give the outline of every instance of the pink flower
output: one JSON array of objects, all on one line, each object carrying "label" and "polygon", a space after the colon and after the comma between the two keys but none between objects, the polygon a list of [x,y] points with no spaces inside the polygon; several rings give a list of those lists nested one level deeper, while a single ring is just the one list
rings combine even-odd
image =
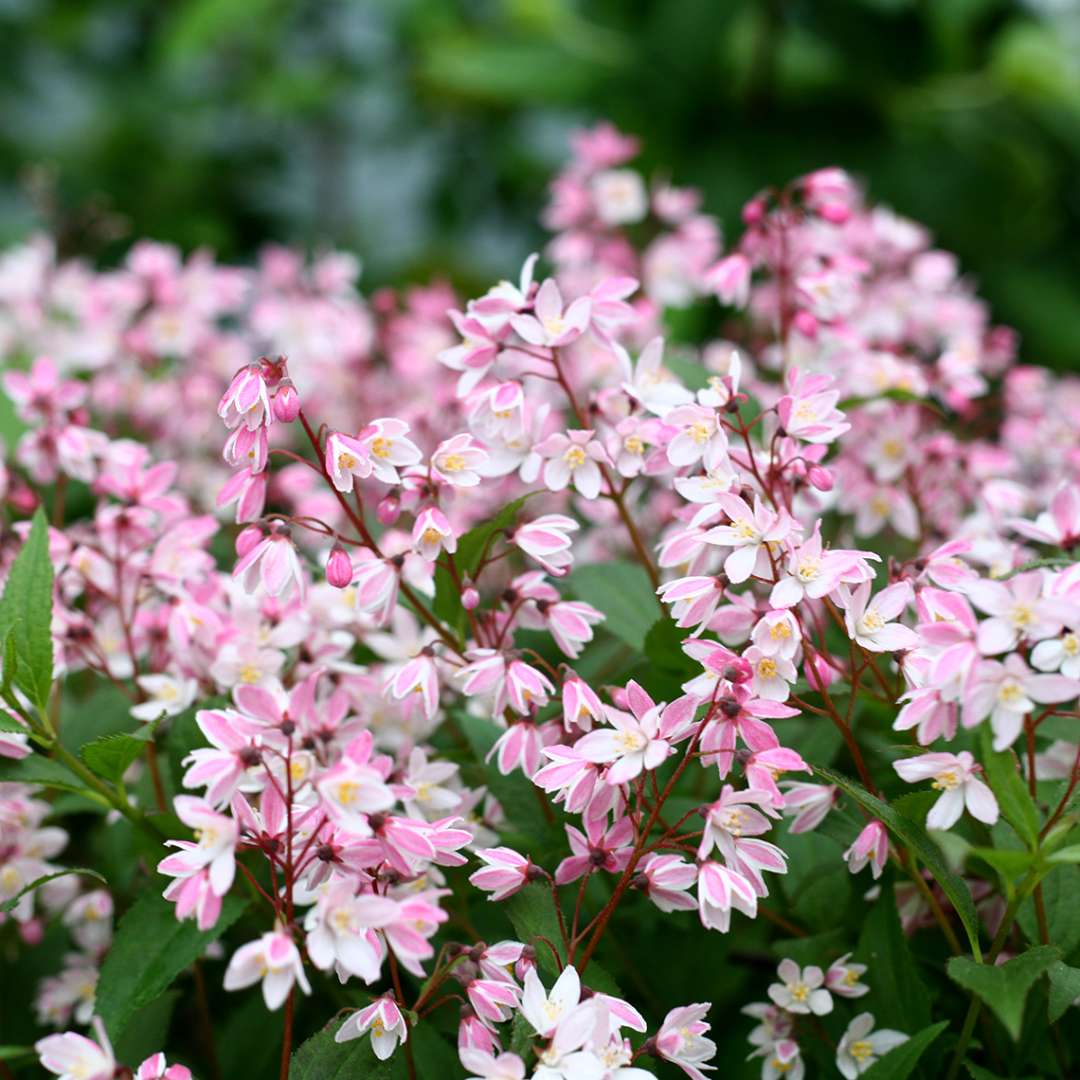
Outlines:
[{"label": "pink flower", "polygon": [[995,655],[1012,651],[1021,640],[1035,641],[1053,636],[1061,630],[1061,623],[1054,600],[1043,599],[1043,575],[1037,571],[1018,575],[1005,583],[982,578],[967,585],[963,590],[978,609],[992,616],[979,624],[977,635],[978,648],[986,655]]},{"label": "pink flower", "polygon": [[336,966],[339,972],[360,977],[369,985],[380,978],[383,947],[374,931],[392,924],[399,916],[399,903],[389,897],[370,894],[357,895],[355,882],[345,879],[333,882],[322,891],[314,907],[310,909],[305,920],[307,954],[313,964],[324,971]]},{"label": "pink flower", "polygon": [[394,418],[380,418],[371,422],[358,434],[357,439],[365,457],[370,463],[370,470],[376,479],[386,484],[397,484],[402,482],[398,469],[419,464],[422,459],[421,451],[405,436],[411,430],[407,422]]},{"label": "pink flower", "polygon": [[580,655],[583,646],[594,639],[592,626],[604,622],[605,615],[588,604],[580,601],[562,601],[550,604],[542,601],[537,606],[540,613],[560,650],[568,657],[575,659]]},{"label": "pink flower", "polygon": [[666,912],[678,910],[694,910],[697,905],[695,899],[687,894],[687,890],[696,882],[697,868],[676,854],[654,854],[645,857],[638,866],[639,881],[634,886],[640,888],[659,909]]},{"label": "pink flower", "polygon": [[335,1034],[335,1041],[340,1043],[359,1038],[370,1029],[372,1050],[379,1060],[387,1060],[393,1055],[399,1042],[405,1042],[408,1038],[408,1026],[393,998],[384,995],[365,1008],[353,1013],[341,1026]]},{"label": "pink flower", "polygon": [[217,412],[228,428],[232,429],[243,423],[250,429],[269,425],[273,420],[268,389],[261,364],[255,363],[242,368],[237,372],[220,400]]},{"label": "pink flower", "polygon": [[297,552],[292,542],[289,530],[286,526],[276,525],[268,536],[239,559],[232,574],[242,582],[248,592],[254,592],[260,582],[268,595],[276,597],[287,597],[294,587],[302,594],[304,590],[304,576]]},{"label": "pink flower", "polygon": [[833,442],[851,428],[844,415],[835,407],[841,395],[835,387],[836,380],[833,375],[825,373],[799,374],[793,369],[789,374],[790,392],[779,399],[776,408],[785,433],[806,442],[815,443]]},{"label": "pink flower", "polygon": [[427,507],[418,514],[414,523],[412,535],[413,546],[421,557],[433,562],[443,550],[452,555],[457,549],[457,539],[454,531],[444,513],[436,507]]},{"label": "pink flower", "polygon": [[610,873],[620,873],[630,860],[634,838],[632,822],[627,816],[620,819],[605,831],[604,826],[606,819],[586,818],[586,834],[570,825],[565,826],[572,855],[562,860],[556,869],[555,879],[556,885],[564,885],[577,880],[587,873],[603,870]]},{"label": "pink flower", "polygon": [[169,1066],[164,1053],[159,1052],[144,1060],[140,1065],[135,1073],[134,1080],[191,1080],[192,1075],[189,1069],[182,1065],[176,1064]]},{"label": "pink flower", "polygon": [[873,879],[878,879],[888,859],[888,838],[884,825],[879,821],[873,820],[864,827],[852,845],[845,851],[844,856],[848,863],[850,872],[854,875],[870,864]]},{"label": "pink flower", "polygon": [[655,1044],[660,1057],[676,1065],[692,1080],[706,1080],[703,1069],[711,1071],[716,1067],[707,1063],[716,1055],[716,1044],[704,1036],[711,1028],[703,1019],[711,1007],[707,1002],[677,1008],[668,1012],[655,1037]]},{"label": "pink flower", "polygon": [[1070,549],[1080,543],[1080,487],[1066,482],[1061,484],[1051,499],[1048,510],[1040,513],[1033,523],[1020,519],[1011,519],[1007,524],[1017,532],[1030,539],[1064,549]]},{"label": "pink flower", "polygon": [[569,533],[580,529],[579,523],[563,515],[552,514],[543,516],[518,527],[512,535],[511,542],[540,564],[549,573],[559,577],[565,574],[573,559],[571,550],[572,542]]},{"label": "pink flower", "polygon": [[588,327],[592,304],[588,296],[579,297],[564,309],[562,295],[554,279],[548,278],[539,286],[533,305],[533,315],[519,314],[511,316],[510,322],[515,332],[530,345],[555,348],[567,345],[581,336]]},{"label": "pink flower", "polygon": [[911,586],[906,582],[899,582],[884,589],[871,599],[872,582],[866,581],[842,599],[845,610],[845,622],[849,637],[865,649],[872,652],[895,652],[915,648],[919,643],[918,635],[909,628],[891,621],[901,614],[911,598]]},{"label": "pink flower", "polygon": [[723,304],[740,309],[745,307],[749,297],[752,267],[748,258],[739,252],[725,257],[715,264],[706,272],[705,285],[712,290]]},{"label": "pink flower", "polygon": [[227,991],[242,989],[261,981],[263,997],[267,1008],[273,1011],[282,1006],[296,983],[305,994],[310,994],[311,990],[304,971],[300,953],[290,935],[281,931],[273,931],[264,934],[257,940],[244,945],[233,954],[226,969],[223,984]]},{"label": "pink flower", "polygon": [[368,456],[369,448],[367,444],[359,439],[334,431],[327,438],[324,457],[325,468],[335,488],[342,493],[352,492],[355,478],[365,479],[372,474],[372,464]]},{"label": "pink flower", "polygon": [[63,379],[54,361],[43,355],[35,360],[29,372],[13,370],[5,372],[2,378],[3,389],[14,404],[21,419],[30,424],[53,420],[82,404],[86,397],[87,385],[79,380]]},{"label": "pink flower", "polygon": [[753,511],[740,496],[725,492],[717,495],[715,500],[728,516],[730,524],[713,527],[704,537],[706,543],[734,548],[724,561],[724,572],[733,584],[744,582],[756,573],[771,578],[772,574],[768,556],[770,546],[784,539],[791,533],[794,522],[783,510],[777,511],[768,508],[756,495]]},{"label": "pink flower", "polygon": [[506,847],[478,849],[475,855],[488,865],[470,875],[469,882],[481,890],[492,893],[488,898],[491,901],[500,901],[516,893],[531,879],[534,872],[531,860]]},{"label": "pink flower", "polygon": [[1003,750],[1012,744],[1020,734],[1025,716],[1034,710],[1036,704],[1055,704],[1075,699],[1080,693],[1080,681],[1061,675],[1033,673],[1019,655],[1011,654],[1004,662],[984,661],[972,672],[965,691],[961,717],[964,727],[974,727],[989,715],[994,737],[994,750]]},{"label": "pink flower", "polygon": [[711,472],[721,466],[726,460],[728,444],[724,429],[720,426],[716,410],[695,404],[676,405],[664,414],[664,425],[676,431],[667,446],[667,458],[669,463],[679,469],[702,461],[706,470]]},{"label": "pink flower", "polygon": [[382,773],[369,764],[371,752],[372,738],[370,732],[364,732],[349,744],[342,759],[323,774],[316,783],[317,791],[323,800],[328,814],[344,828],[361,836],[371,836],[368,820],[368,815],[385,811],[391,808],[396,800]]},{"label": "pink flower", "polygon": [[431,467],[433,474],[446,483],[456,487],[468,488],[476,486],[480,481],[479,471],[489,459],[488,451],[467,433],[460,433],[439,444],[431,459]]},{"label": "pink flower", "polygon": [[244,468],[232,475],[222,487],[216,499],[216,505],[220,508],[236,503],[235,519],[237,523],[254,522],[263,515],[268,480],[266,473],[257,472],[250,468]]},{"label": "pink flower", "polygon": [[970,752],[963,751],[958,754],[942,752],[925,754],[895,762],[893,766],[902,779],[911,784],[933,778],[933,787],[943,793],[930,810],[926,822],[927,828],[945,830],[951,828],[960,817],[965,807],[972,816],[986,824],[993,825],[999,817],[998,805],[990,789],[977,775],[978,768]]},{"label": "pink flower", "polygon": [[95,1016],[93,1024],[97,1042],[74,1032],[52,1035],[36,1041],[34,1048],[43,1068],[65,1080],[112,1080],[116,1067],[116,1061],[102,1021]]},{"label": "pink flower", "polygon": [[697,886],[699,916],[704,927],[725,933],[729,931],[731,910],[735,908],[750,918],[755,918],[757,911],[757,894],[751,882],[741,874],[715,861],[706,861],[699,864]]},{"label": "pink flower", "polygon": [[826,988],[838,996],[849,998],[858,998],[869,992],[870,988],[859,980],[867,969],[866,965],[848,962],[851,953],[842,956],[831,964],[826,973]]},{"label": "pink flower", "polygon": [[550,435],[534,448],[534,452],[547,460],[543,470],[543,480],[549,490],[560,491],[572,483],[579,494],[588,499],[596,499],[600,492],[602,475],[599,464],[607,462],[607,455],[601,443],[595,440],[595,432],[588,430],[568,430],[565,434],[557,433]]},{"label": "pink flower", "polygon": [[836,804],[838,797],[838,789],[834,786],[787,781],[783,785],[783,810],[785,815],[793,818],[790,829],[793,834],[797,834],[810,831],[817,827]]},{"label": "pink flower", "polygon": [[237,840],[239,833],[236,823],[226,814],[219,813],[205,800],[189,795],[177,795],[172,806],[181,822],[193,829],[199,841],[194,843],[189,840],[165,840],[166,845],[180,849],[178,854],[168,855],[158,865],[158,872],[173,877],[189,877],[205,868],[210,876],[210,884],[216,896],[223,896],[229,891],[237,869]]},{"label": "pink flower", "polygon": [[461,372],[456,391],[459,398],[468,396],[483,379],[494,364],[500,348],[496,333],[475,315],[452,310],[446,313],[463,339],[460,343],[439,352],[437,360],[452,370]]},{"label": "pink flower", "polygon": [[627,698],[631,713],[609,707],[605,709],[605,717],[615,730],[605,728],[592,731],[577,742],[575,749],[586,761],[611,764],[605,776],[608,783],[614,785],[626,783],[644,771],[656,769],[672,752],[671,746],[661,735],[661,714],[665,705],[657,705],[635,681],[627,684]]}]

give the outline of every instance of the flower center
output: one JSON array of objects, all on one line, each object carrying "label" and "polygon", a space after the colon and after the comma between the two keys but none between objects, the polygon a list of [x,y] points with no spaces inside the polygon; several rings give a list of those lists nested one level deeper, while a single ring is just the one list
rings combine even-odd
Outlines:
[{"label": "flower center", "polygon": [[579,446],[574,445],[568,448],[564,454],[564,459],[571,470],[575,469],[586,462],[586,452]]}]

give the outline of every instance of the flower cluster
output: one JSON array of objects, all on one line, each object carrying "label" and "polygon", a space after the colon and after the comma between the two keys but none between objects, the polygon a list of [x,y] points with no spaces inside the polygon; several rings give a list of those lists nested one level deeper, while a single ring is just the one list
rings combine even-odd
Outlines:
[{"label": "flower cluster", "polygon": [[[741,962],[732,941],[776,926],[813,944],[800,887],[812,869],[840,896],[865,868],[874,919],[991,963],[1030,933],[1020,907],[1053,869],[1071,867],[1080,716],[1080,382],[1016,364],[1015,345],[924,229],[868,202],[847,173],[828,168],[749,199],[739,240],[727,249],[696,193],[649,180],[633,164],[637,142],[604,125],[579,135],[544,217],[555,238],[516,275],[465,301],[443,284],[361,298],[354,259],[269,250],[250,271],[140,243],[117,271],[59,262],[39,240],[0,261],[0,353],[16,437],[0,468],[0,566],[9,583],[0,610],[0,901],[8,901],[1,932],[31,950],[56,919],[76,946],[37,990],[39,1020],[60,1028],[92,1021],[98,980],[111,980],[112,912],[134,885],[86,886],[53,861],[69,844],[92,851],[95,828],[128,830],[148,894],[118,925],[152,907],[228,957],[212,993],[249,991],[282,1016],[284,1076],[296,1028],[313,1035],[303,1053],[404,1059],[410,1077],[434,1074],[424,1036],[446,1046],[430,1014],[452,1015],[461,1074],[491,1080],[642,1080],[650,1056],[702,1080],[716,1053],[705,1017],[720,985],[660,1003],[639,971],[617,984],[601,965],[621,962],[612,938],[651,919]],[[831,1031],[834,1000],[867,994],[855,943],[826,969],[785,958],[748,1035],[763,1077],[798,1076],[822,1049],[849,1080],[918,1032],[877,1029],[870,1011]],[[101,1026],[96,1043],[72,1031],[36,1044],[43,1067],[63,1076],[110,1077],[120,1068]],[[669,311],[695,305],[723,335],[671,343]],[[189,1072],[156,1054],[135,1075],[176,1080]],[[16,618],[13,605],[36,589],[45,602]],[[46,817],[71,813],[71,835]],[[344,1003],[345,1022],[317,1032]]]}]

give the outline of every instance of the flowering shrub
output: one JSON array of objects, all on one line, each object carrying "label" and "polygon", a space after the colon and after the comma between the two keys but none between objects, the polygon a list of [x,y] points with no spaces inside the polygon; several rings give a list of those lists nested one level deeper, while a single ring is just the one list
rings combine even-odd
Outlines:
[{"label": "flowering shrub", "polygon": [[4,1009],[3,1057],[73,1079],[260,1075],[610,1080],[723,1071],[764,1077],[958,1075],[1076,1075],[1075,1037],[1044,1034],[1080,995],[1077,918],[1080,649],[1080,382],[1016,363],[1013,335],[994,325],[949,256],[917,225],[870,203],[843,171],[824,169],[747,202],[740,239],[726,246],[695,192],[648,181],[631,164],[636,142],[605,126],[580,134],[544,215],[554,239],[517,277],[463,302],[445,284],[360,298],[354,259],[269,250],[250,271],[144,242],[113,272],[55,261],[45,240],[8,253],[0,266],[0,339],[12,448],[3,470],[0,763],[2,949],[35,1017]]}]

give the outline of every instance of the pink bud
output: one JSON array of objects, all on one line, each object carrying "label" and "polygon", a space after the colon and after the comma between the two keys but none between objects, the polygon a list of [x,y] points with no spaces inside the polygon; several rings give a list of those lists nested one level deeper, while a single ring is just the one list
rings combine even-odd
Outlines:
[{"label": "pink bud", "polygon": [[473,611],[478,605],[480,599],[478,591],[473,586],[468,586],[463,589],[461,599],[462,605],[466,611]]},{"label": "pink bud", "polygon": [[354,569],[349,555],[340,544],[335,544],[328,558],[326,566],[326,578],[328,583],[336,588],[343,589],[350,585],[353,577]]},{"label": "pink bud", "polygon": [[40,944],[44,937],[44,925],[41,920],[34,918],[18,925],[19,934],[25,944],[32,946],[36,946]]},{"label": "pink bud", "polygon": [[765,203],[763,198],[759,196],[748,201],[744,206],[742,212],[742,216],[743,220],[746,225],[754,225],[760,223],[765,215]]},{"label": "pink bud", "polygon": [[804,337],[812,339],[816,338],[818,327],[818,321],[809,311],[801,310],[796,313],[792,320],[792,326],[798,333]]},{"label": "pink bud", "polygon": [[391,526],[397,521],[401,511],[400,499],[393,495],[387,495],[378,504],[376,508],[376,516],[380,523],[386,526]]},{"label": "pink bud", "polygon": [[837,680],[838,673],[822,655],[814,654],[806,658],[804,665],[804,672],[811,689],[820,692]]},{"label": "pink bud", "polygon": [[821,466],[815,465],[810,467],[807,474],[810,484],[816,489],[823,492],[831,491],[834,485],[834,480],[831,471]]},{"label": "pink bud", "polygon": [[288,380],[283,380],[276,393],[273,400],[273,410],[276,419],[283,423],[290,423],[294,421],[300,412],[300,400],[294,385]]},{"label": "pink bud", "polygon": [[836,224],[842,224],[849,220],[851,212],[849,206],[836,202],[826,202],[821,204],[817,207],[817,211],[822,218],[831,223]]},{"label": "pink bud", "polygon": [[18,513],[29,515],[36,509],[39,501],[36,495],[30,487],[22,484],[14,484],[8,494],[8,502]]},{"label": "pink bud", "polygon": [[262,541],[264,536],[262,526],[253,523],[240,531],[235,540],[235,548],[237,556],[241,558]]}]

